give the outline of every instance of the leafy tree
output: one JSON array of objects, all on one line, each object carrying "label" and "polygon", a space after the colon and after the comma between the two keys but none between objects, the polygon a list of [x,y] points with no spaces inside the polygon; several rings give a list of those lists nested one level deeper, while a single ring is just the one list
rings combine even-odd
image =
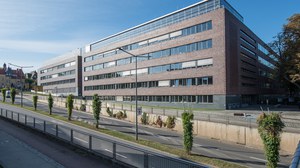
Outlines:
[{"label": "leafy tree", "polygon": [[269,46],[279,55],[278,60],[276,64],[276,68],[274,72],[274,76],[277,77],[284,86],[286,88],[290,91],[290,94],[294,94],[298,90],[300,89],[300,14],[295,14],[288,19],[288,23],[283,26],[283,31],[276,36],[274,41]]},{"label": "leafy tree", "polygon": [[189,111],[184,111],[184,113],[182,113],[182,118],[184,134],[183,137],[185,151],[189,154],[190,154],[193,146],[193,123],[192,121],[194,117],[193,113],[191,111],[187,112]]},{"label": "leafy tree", "polygon": [[14,104],[15,103],[16,89],[14,88],[12,88],[10,93],[11,95],[11,103]]},{"label": "leafy tree", "polygon": [[6,88],[2,88],[4,89],[1,89],[3,100],[1,101],[5,102],[6,100],[6,90],[7,92]]},{"label": "leafy tree", "polygon": [[100,113],[101,111],[102,102],[101,102],[99,97],[98,94],[94,94],[93,97],[93,99],[92,104],[94,117],[96,121],[96,128],[100,127],[99,126]]},{"label": "leafy tree", "polygon": [[35,95],[33,97],[33,104],[35,111],[37,109],[37,105],[38,97],[39,96]]},{"label": "leafy tree", "polygon": [[283,127],[285,126],[281,119],[281,117],[279,113],[273,113],[267,114],[263,113],[258,117],[257,121],[258,125],[258,131],[263,142],[265,151],[265,155],[267,160],[267,167],[270,168],[276,168],[280,157],[279,153],[280,147],[280,140],[281,142],[280,133],[281,135]]},{"label": "leafy tree", "polygon": [[48,100],[48,102],[49,114],[52,115],[53,102],[53,98],[51,94],[52,93],[49,93]]},{"label": "leafy tree", "polygon": [[68,120],[71,120],[72,113],[74,100],[73,99],[73,95],[71,94],[67,96],[67,106],[68,116]]}]

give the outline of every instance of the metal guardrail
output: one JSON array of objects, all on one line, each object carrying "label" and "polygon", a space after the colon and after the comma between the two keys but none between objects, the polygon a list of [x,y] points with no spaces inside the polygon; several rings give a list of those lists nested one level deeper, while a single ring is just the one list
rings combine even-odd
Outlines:
[{"label": "metal guardrail", "polygon": [[289,168],[300,168],[300,143],[299,141],[298,146],[295,152],[293,159]]},{"label": "metal guardrail", "polygon": [[203,165],[193,162],[177,158],[175,158],[161,154],[153,152],[131,145],[116,141],[103,137],[95,135],[90,134],[76,129],[56,123],[44,120],[43,119],[20,113],[5,109],[0,108],[0,117],[6,118],[23,125],[34,129],[58,139],[62,140],[71,144],[75,146],[83,149],[95,154],[111,160],[115,163],[127,166],[141,168],[161,168],[159,167],[168,168],[207,168],[208,166]]}]

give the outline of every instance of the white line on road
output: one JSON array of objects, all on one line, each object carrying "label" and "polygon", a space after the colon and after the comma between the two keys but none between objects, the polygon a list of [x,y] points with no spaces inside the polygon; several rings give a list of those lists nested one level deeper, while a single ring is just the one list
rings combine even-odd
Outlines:
[{"label": "white line on road", "polygon": [[266,160],[254,157],[249,157],[249,158],[261,161],[266,162],[268,162]]},{"label": "white line on road", "polygon": [[72,137],[75,139],[85,143],[89,143],[88,142],[79,138],[75,137]]},{"label": "white line on road", "polygon": [[[123,155],[117,153],[115,154],[126,159],[127,157]],[[113,153],[113,152],[107,149],[104,150],[107,151],[111,153]]]}]

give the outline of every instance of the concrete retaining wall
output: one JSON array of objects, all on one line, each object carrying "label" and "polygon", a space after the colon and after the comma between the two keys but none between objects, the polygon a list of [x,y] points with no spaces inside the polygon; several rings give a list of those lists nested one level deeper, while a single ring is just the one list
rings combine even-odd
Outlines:
[{"label": "concrete retaining wall", "polygon": [[[199,136],[205,137],[236,143],[246,145],[246,146],[261,149],[263,148],[263,145],[257,129],[257,128],[241,126],[220,123],[216,123],[207,121],[194,120],[194,135]],[[300,139],[300,134],[287,132],[283,132],[281,136],[282,137],[281,144],[281,148],[282,152],[289,154],[293,154],[294,153]],[[121,109],[126,109],[127,118],[125,120],[132,122],[135,122],[135,112],[131,111],[133,106],[129,106],[115,107],[109,103],[103,103],[102,108],[102,115],[109,116],[106,112],[106,107],[110,107],[115,114],[120,110],[113,110],[114,108]],[[87,112],[91,113],[92,109],[91,104],[93,102],[89,101],[78,100],[74,102],[74,108],[80,108],[81,104],[87,103],[86,108]],[[148,114],[149,120],[149,124],[155,123],[155,122],[159,115],[165,123],[167,116],[160,115],[154,114]],[[173,130],[180,132],[183,132],[182,126],[182,122],[181,118],[176,118],[176,125]],[[62,107],[65,107],[65,99],[61,98],[58,98],[59,102],[55,101],[55,105]],[[43,97],[38,100],[46,103],[48,101]],[[138,116],[138,122],[140,123],[140,116]]]}]

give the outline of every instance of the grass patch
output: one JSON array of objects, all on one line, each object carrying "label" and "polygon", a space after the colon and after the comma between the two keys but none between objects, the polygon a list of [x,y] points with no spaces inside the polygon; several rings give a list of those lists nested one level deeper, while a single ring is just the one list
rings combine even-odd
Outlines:
[{"label": "grass patch", "polygon": [[[197,154],[188,155],[183,149],[181,149],[173,147],[156,142],[143,139],[139,139],[137,142],[134,137],[126,134],[111,130],[101,128],[97,129],[94,126],[80,121],[74,120],[69,121],[67,118],[56,114],[49,115],[49,113],[41,110],[37,110],[35,111],[33,107],[24,107],[23,105],[23,108],[37,113],[63,121],[87,128],[102,133],[115,137],[142,145],[149,147],[178,156],[181,158],[201,163],[210,165],[214,167],[229,168],[245,168],[245,166],[233,163],[218,159],[212,158]],[[5,102],[4,104],[12,105],[11,103]],[[20,107],[20,105],[13,104],[15,105],[12,106]]]}]

